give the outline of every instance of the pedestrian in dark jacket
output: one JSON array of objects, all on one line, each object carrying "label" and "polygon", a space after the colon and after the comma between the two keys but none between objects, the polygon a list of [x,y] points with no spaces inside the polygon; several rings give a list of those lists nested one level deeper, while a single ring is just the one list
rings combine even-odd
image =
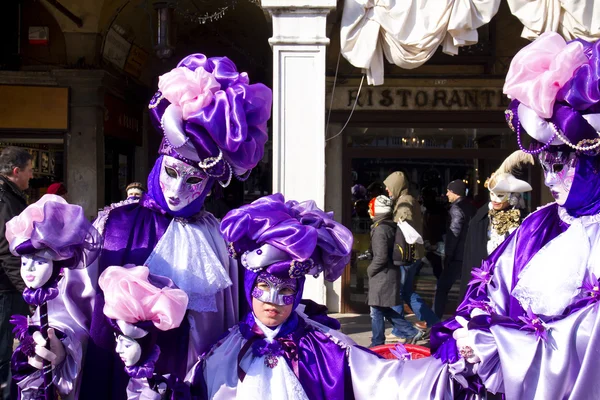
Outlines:
[{"label": "pedestrian in dark jacket", "polygon": [[8,398],[10,389],[10,361],[12,353],[12,345],[14,337],[10,317],[15,314],[29,315],[29,308],[21,296],[25,286],[20,274],[21,260],[10,253],[8,242],[5,237],[5,223],[22,212],[27,206],[26,199],[23,191],[29,187],[29,181],[32,177],[32,156],[24,149],[16,147],[7,147],[0,154],[0,384],[4,392],[4,398]]},{"label": "pedestrian in dark jacket", "polygon": [[[449,212],[449,225],[446,231],[445,248],[444,267],[441,275],[438,280],[434,302],[434,311],[438,317],[442,318],[445,311],[448,295],[454,283],[461,275],[464,246],[469,223],[471,219],[476,213],[475,207],[464,197],[466,194],[466,184],[461,180],[454,180],[448,184],[447,191],[447,196],[451,204]],[[455,312],[452,309],[450,313]]]},{"label": "pedestrian in dark jacket", "polygon": [[369,213],[373,221],[371,229],[371,249],[373,258],[367,269],[369,281],[368,301],[372,323],[372,335],[371,346],[377,346],[385,343],[385,319],[390,320],[393,326],[392,335],[389,339],[395,339],[401,342],[414,342],[424,334],[403,318],[401,288],[401,273],[399,267],[394,265],[393,258],[393,250],[395,241],[397,226],[392,219],[392,202],[387,196],[381,195],[371,200],[369,204]]}]

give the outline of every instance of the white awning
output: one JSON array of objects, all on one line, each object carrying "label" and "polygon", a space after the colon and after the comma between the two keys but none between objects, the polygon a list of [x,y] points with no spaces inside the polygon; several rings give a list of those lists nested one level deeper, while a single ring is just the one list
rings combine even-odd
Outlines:
[{"label": "white awning", "polygon": [[422,65],[434,54],[438,46],[442,45],[444,53],[456,55],[459,47],[476,44],[478,40],[477,28],[489,22],[498,9],[501,0],[345,0],[341,31],[341,53],[354,66],[365,70],[369,84],[382,85],[384,80],[384,55],[388,61],[406,69],[413,69]]},{"label": "white awning", "polygon": [[592,42],[600,39],[600,2],[593,0],[507,0],[512,13],[523,23],[524,27],[521,36],[530,40],[534,39],[543,33],[549,31],[556,31],[567,40],[579,38]]}]

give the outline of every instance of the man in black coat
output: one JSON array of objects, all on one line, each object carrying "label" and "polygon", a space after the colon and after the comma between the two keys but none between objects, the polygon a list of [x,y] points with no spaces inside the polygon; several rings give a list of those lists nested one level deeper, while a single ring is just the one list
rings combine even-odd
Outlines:
[{"label": "man in black coat", "polygon": [[12,325],[9,321],[13,314],[29,315],[29,308],[21,296],[25,286],[20,274],[21,260],[10,253],[8,242],[5,237],[5,223],[22,212],[27,206],[26,199],[23,191],[29,187],[29,181],[32,177],[32,156],[24,149],[16,147],[7,147],[0,154],[0,385],[5,399],[9,399],[10,383],[10,361],[12,353],[12,347],[14,336],[12,332]]},{"label": "man in black coat", "polygon": [[434,311],[439,318],[442,318],[445,311],[448,295],[455,281],[459,278],[461,273],[464,247],[469,222],[476,212],[475,207],[464,197],[466,194],[466,184],[461,180],[454,180],[448,184],[447,191],[447,197],[451,204],[449,211],[449,224],[446,231],[445,246],[444,268],[439,279],[438,279],[434,301]]},{"label": "man in black coat", "polygon": [[370,347],[385,344],[385,319],[390,320],[393,326],[391,339],[396,339],[401,342],[415,342],[423,336],[423,332],[417,329],[409,322],[404,319],[402,308],[401,285],[401,272],[399,267],[393,264],[393,251],[396,240],[397,225],[392,219],[392,202],[386,195],[381,195],[371,200],[369,204],[369,213],[373,221],[371,229],[371,244],[372,260],[367,269],[367,274],[369,279],[368,302],[372,323],[372,338]]}]

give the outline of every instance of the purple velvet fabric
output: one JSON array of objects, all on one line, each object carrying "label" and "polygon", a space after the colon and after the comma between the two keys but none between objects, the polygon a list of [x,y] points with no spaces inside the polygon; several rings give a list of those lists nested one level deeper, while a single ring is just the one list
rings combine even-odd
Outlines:
[{"label": "purple velvet fabric", "polygon": [[[213,75],[221,86],[208,106],[198,110],[184,122],[186,132],[200,159],[217,156],[220,148],[224,157],[238,175],[242,175],[256,166],[263,156],[265,144],[268,138],[266,124],[270,117],[272,98],[271,90],[263,84],[250,84],[248,74],[238,72],[234,63],[226,57],[216,57],[208,58],[201,54],[193,54],[183,59],[177,66],[187,68],[194,71],[200,66]],[[151,120],[157,131],[162,132],[161,119],[169,102],[163,98],[158,106],[150,109]]]},{"label": "purple velvet fabric", "polygon": [[[143,196],[139,203],[128,204],[112,210],[104,228],[105,236],[104,246],[100,256],[98,274],[102,273],[108,266],[129,264],[142,265],[166,230],[172,218],[149,197]],[[103,311],[104,300],[102,293],[97,293],[90,331],[90,338],[87,351],[81,391],[81,398],[93,400],[116,399],[124,399],[126,395],[126,387],[129,378],[124,370],[122,361],[116,356],[113,329],[106,321]],[[156,364],[155,372],[162,374],[171,373],[180,379],[184,378],[186,365],[185,361],[174,364],[173,358],[186,360],[189,331],[189,324],[185,318],[180,327],[164,333],[158,342],[162,352],[169,354],[180,354],[180,356],[160,359]]]},{"label": "purple velvet fabric", "polygon": [[600,213],[600,157],[591,157],[582,155],[578,155],[574,181],[566,201],[563,206],[571,216],[577,217],[587,215],[594,215]]}]

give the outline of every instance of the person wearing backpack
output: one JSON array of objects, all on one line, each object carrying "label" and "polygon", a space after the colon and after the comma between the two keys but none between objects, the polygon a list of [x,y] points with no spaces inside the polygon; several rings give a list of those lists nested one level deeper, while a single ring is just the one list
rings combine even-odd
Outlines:
[{"label": "person wearing backpack", "polygon": [[[400,256],[397,248],[393,263],[401,270],[401,296],[414,312],[419,321],[425,321],[428,329],[440,320],[428,305],[414,289],[414,280],[422,262],[421,260],[424,256],[424,250],[422,237],[422,217],[419,205],[415,198],[409,194],[409,182],[404,172],[398,171],[392,173],[383,181],[392,202],[394,224],[401,224],[421,240],[411,241],[410,246],[410,251],[406,251]],[[406,241],[402,232],[399,228],[400,236],[396,236],[399,246],[403,246],[402,241]]]},{"label": "person wearing backpack", "polygon": [[404,343],[414,343],[423,337],[423,332],[416,328],[404,318],[402,311],[403,301],[401,295],[402,272],[398,266],[394,265],[393,254],[396,238],[397,227],[392,218],[392,202],[386,195],[380,195],[369,202],[369,213],[373,222],[371,229],[371,245],[372,259],[367,271],[369,281],[368,302],[372,324],[372,338],[370,347],[384,344],[386,339],[385,332],[385,318],[392,322],[393,327],[391,339]]}]

